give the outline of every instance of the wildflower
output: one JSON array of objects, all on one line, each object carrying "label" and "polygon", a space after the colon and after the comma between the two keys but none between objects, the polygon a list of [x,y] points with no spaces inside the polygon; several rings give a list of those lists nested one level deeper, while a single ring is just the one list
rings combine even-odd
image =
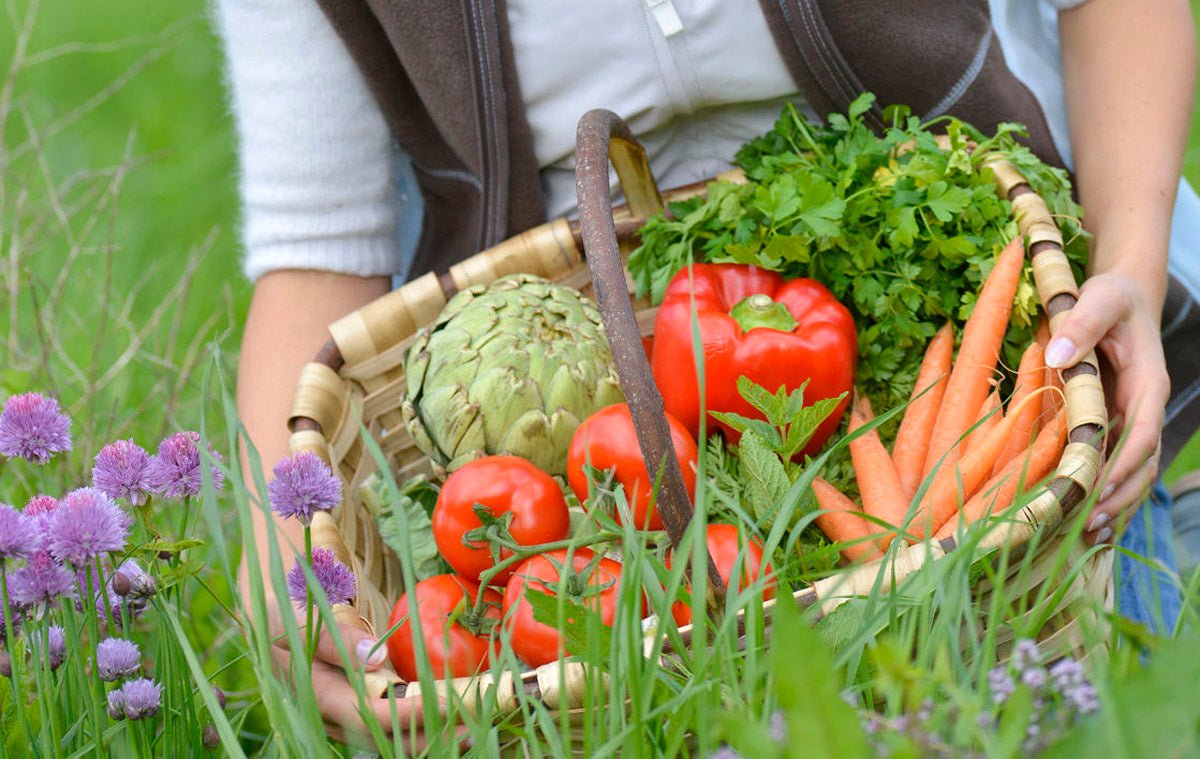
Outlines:
[{"label": "wildflower", "polygon": [[[351,569],[337,559],[331,550],[323,548],[315,548],[312,553],[312,571],[331,605],[350,602],[356,596],[356,579]],[[298,603],[306,603],[307,579],[301,563],[302,559],[298,559],[287,575],[288,589],[292,599]]]},{"label": "wildflower", "polygon": [[0,503],[0,561],[13,558],[28,558],[39,547],[40,539],[37,529],[23,514],[7,504]]},{"label": "wildflower", "polygon": [[7,579],[11,599],[17,603],[25,606],[54,605],[61,596],[72,597],[75,593],[75,576],[59,562],[54,559],[48,551],[42,550],[34,554],[25,565],[11,573]]},{"label": "wildflower", "polygon": [[156,592],[156,582],[153,576],[146,572],[135,559],[128,559],[121,564],[110,581],[112,590],[116,596],[138,599],[152,597]]},{"label": "wildflower", "polygon": [[[167,498],[184,498],[198,495],[201,488],[200,468],[201,460],[199,448],[200,435],[193,431],[184,431],[167,436],[161,441],[157,452],[149,461],[146,473],[146,482],[151,490]],[[221,489],[224,478],[218,467],[212,466],[213,488]],[[219,461],[221,456],[210,449],[210,453]]]},{"label": "wildflower", "polygon": [[119,688],[111,691],[107,694],[108,708],[108,713],[111,719],[118,721],[125,719],[125,712],[126,704],[123,689]]},{"label": "wildflower", "polygon": [[126,682],[122,688],[125,711],[125,716],[132,720],[136,720],[145,717],[153,717],[158,711],[161,701],[161,686],[149,678],[139,678]]},{"label": "wildflower", "polygon": [[998,705],[1002,704],[1011,696],[1015,689],[1015,683],[1013,679],[1009,674],[1006,667],[1002,666],[998,666],[989,671],[988,676],[988,685],[994,701]]},{"label": "wildflower", "polygon": [[38,464],[45,464],[54,453],[71,450],[70,420],[60,409],[56,399],[32,392],[11,396],[6,400],[0,413],[0,454],[10,457],[20,457]]},{"label": "wildflower", "polygon": [[221,710],[225,710],[227,701],[226,695],[220,687],[213,685],[212,690],[215,698]]},{"label": "wildflower", "polygon": [[0,649],[0,676],[8,678],[12,678],[13,674],[12,661],[10,653],[5,649]]},{"label": "wildflower", "polygon": [[772,739],[777,742],[785,742],[787,735],[787,729],[786,718],[782,712],[777,711],[772,714],[769,720],[768,731]]},{"label": "wildflower", "polygon": [[106,446],[96,455],[92,472],[94,486],[114,499],[125,498],[135,505],[142,505],[146,500],[149,489],[147,478],[150,455],[131,439],[114,441]]},{"label": "wildflower", "polygon": [[52,515],[59,505],[59,501],[54,497],[43,494],[39,494],[32,497],[26,504],[22,513],[26,519],[33,527],[36,536],[37,550],[48,550],[48,545]]},{"label": "wildflower", "polygon": [[48,628],[45,655],[47,660],[48,666],[51,671],[55,670],[63,663],[66,653],[66,646],[64,630],[61,626],[52,626]]},{"label": "wildflower", "polygon": [[51,553],[60,560],[69,561],[77,566],[85,566],[101,554],[124,549],[131,519],[109,496],[94,488],[80,488],[67,494],[53,514],[49,541]]},{"label": "wildflower", "polygon": [[272,509],[282,518],[296,517],[302,524],[309,525],[315,511],[328,511],[340,504],[342,495],[341,483],[324,461],[311,452],[304,452],[282,459],[273,467],[274,478],[268,486],[269,501]]},{"label": "wildflower", "polygon": [[98,644],[96,653],[97,671],[101,680],[109,682],[135,674],[140,666],[140,650],[136,643],[119,638],[107,638]]},{"label": "wildflower", "polygon": [[1077,661],[1068,658],[1059,661],[1051,667],[1049,674],[1055,688],[1062,696],[1065,702],[1081,714],[1089,714],[1099,709],[1100,704],[1094,687],[1086,678],[1082,665]]},{"label": "wildflower", "polygon": [[1019,639],[1014,648],[1012,658],[1012,665],[1018,675],[1022,675],[1028,669],[1041,667],[1042,661],[1042,654],[1036,643],[1029,639]]},{"label": "wildflower", "polygon": [[212,722],[206,724],[202,732],[202,737],[201,742],[203,747],[208,750],[215,750],[220,744],[220,736],[218,730]]},{"label": "wildflower", "polygon": [[1032,691],[1037,692],[1041,691],[1046,685],[1048,681],[1048,677],[1045,669],[1041,667],[1026,669],[1021,675],[1021,682]]}]

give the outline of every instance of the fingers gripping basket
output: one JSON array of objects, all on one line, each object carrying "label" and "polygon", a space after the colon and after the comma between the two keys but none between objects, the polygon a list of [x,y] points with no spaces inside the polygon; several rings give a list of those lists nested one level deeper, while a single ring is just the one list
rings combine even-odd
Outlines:
[{"label": "fingers gripping basket", "polygon": [[[339,620],[376,633],[385,630],[393,602],[404,592],[399,562],[382,543],[371,515],[357,496],[359,486],[376,468],[359,432],[363,427],[377,441],[398,481],[434,470],[406,432],[401,417],[405,354],[419,329],[434,322],[453,293],[512,273],[530,273],[574,287],[598,300],[624,393],[630,404],[649,472],[666,462],[658,507],[672,540],[678,542],[691,515],[657,391],[639,337],[652,334],[655,308],[634,296],[620,257],[644,219],[663,208],[642,148],[619,118],[607,111],[591,111],[580,121],[577,150],[580,223],[556,220],[512,238],[457,265],[444,274],[428,273],[330,325],[332,339],[302,372],[289,423],[292,451],[312,451],[329,462],[345,484],[343,505],[314,519],[313,544],[330,549],[357,572],[360,592],[354,604],[334,607]],[[982,546],[1035,551],[1031,570],[1022,573],[1023,588],[1006,579],[1005,594],[1010,598],[1033,593],[1061,564],[1053,566],[1063,540],[1079,541],[1061,528],[1092,488],[1100,468],[1107,417],[1095,353],[1063,374],[1069,433],[1067,446],[1049,487],[1012,519],[985,535]],[[989,161],[1000,194],[1009,200],[1021,235],[1026,238],[1039,296],[1053,331],[1077,299],[1078,288],[1063,251],[1062,237],[1046,205],[1011,164],[995,157]],[[1088,627],[1104,623],[1096,608],[1112,609],[1112,551],[1086,553],[1078,544],[1068,560],[1085,559],[1086,565],[1069,585],[1048,596],[1046,604],[1029,612],[1048,620],[1040,632],[1043,646],[1082,656]],[[955,538],[909,545],[876,562],[846,570],[794,594],[797,602],[826,614],[849,597],[869,593],[883,570],[886,590],[926,564],[958,549]],[[454,689],[472,703],[471,694],[494,687],[500,710],[517,708],[517,691],[542,699],[550,709],[578,707],[585,676],[582,663],[550,664],[522,674],[483,675],[438,683],[439,690]],[[405,683],[386,670],[366,676],[371,692],[419,699],[419,683]],[[614,210],[609,197],[608,163],[612,160],[629,204]],[[667,193],[672,200],[705,191],[699,184]],[[720,582],[710,582],[710,607],[717,608]],[[985,579],[976,589],[982,605],[991,591]],[[720,178],[737,180],[738,172]]]}]

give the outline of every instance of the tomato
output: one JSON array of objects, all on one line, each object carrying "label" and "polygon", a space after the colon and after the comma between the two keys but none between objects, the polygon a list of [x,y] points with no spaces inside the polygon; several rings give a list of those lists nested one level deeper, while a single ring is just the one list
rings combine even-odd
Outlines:
[{"label": "tomato", "polygon": [[[707,548],[727,589],[741,549],[738,526],[726,524],[710,524],[707,528],[706,538]],[[761,574],[765,574],[767,578],[764,585],[763,599],[774,598],[775,582],[771,565],[764,562],[763,548],[755,539],[747,538],[745,544],[745,553],[742,565],[742,578],[738,587],[739,591],[757,580]],[[692,609],[690,604],[678,600],[672,607],[672,615],[679,627],[692,623]]]},{"label": "tomato", "polygon": [[484,589],[484,613],[477,618],[472,612],[472,608],[481,591],[478,585],[456,575],[444,574],[430,577],[417,583],[413,591],[401,597],[395,606],[389,620],[389,629],[404,620],[387,641],[391,662],[399,675],[409,681],[417,680],[418,675],[409,606],[411,596],[416,597],[422,635],[433,674],[438,678],[462,677],[474,674],[487,665],[489,650],[499,650],[499,640],[492,629],[499,622],[502,598],[499,592],[490,588]]},{"label": "tomato", "polygon": [[509,579],[504,594],[504,619],[511,632],[511,644],[514,651],[522,660],[535,667],[557,660],[564,643],[562,634],[553,627],[542,624],[534,619],[532,607],[526,596],[526,590],[531,589],[552,595],[565,595],[568,601],[597,610],[603,623],[611,626],[615,619],[621,568],[620,563],[608,558],[596,558],[593,552],[585,548],[575,549],[569,567],[567,561],[568,551],[556,550],[530,558],[521,564]]},{"label": "tomato", "polygon": [[[478,502],[503,521],[510,520],[506,531],[519,545],[532,545],[565,539],[569,535],[570,519],[568,509],[562,490],[553,478],[525,459],[514,456],[488,456],[468,463],[451,474],[440,491],[432,515],[433,536],[439,551],[454,570],[472,581],[478,581],[481,574],[495,564],[491,547],[485,540],[464,539],[467,534],[483,526],[473,507]],[[491,584],[500,586],[512,572],[510,568],[496,575]],[[500,559],[511,556],[511,550],[501,549]]]},{"label": "tomato", "polygon": [[[629,409],[627,404],[614,404],[594,413],[577,428],[568,451],[567,474],[570,485],[581,502],[586,502],[588,497],[588,480],[585,468],[588,464],[599,471],[615,471],[616,481],[621,484],[636,524],[640,529],[660,530],[664,528],[661,519],[650,506],[653,482],[647,471]],[[672,441],[689,498],[694,497],[698,453],[696,443],[685,427],[671,415],[666,414]]]}]

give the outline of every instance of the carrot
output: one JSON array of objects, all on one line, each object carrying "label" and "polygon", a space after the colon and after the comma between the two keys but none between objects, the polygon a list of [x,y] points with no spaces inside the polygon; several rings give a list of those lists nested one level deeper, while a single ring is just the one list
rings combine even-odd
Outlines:
[{"label": "carrot", "polygon": [[1042,408],[1038,423],[1040,427],[1044,428],[1052,421],[1063,406],[1063,398],[1062,393],[1064,386],[1061,370],[1046,367],[1044,371],[1044,386],[1053,390],[1042,395]]},{"label": "carrot", "polygon": [[961,499],[970,499],[991,473],[993,463],[1010,436],[1020,413],[1025,407],[1037,403],[1040,407],[1040,399],[1036,396],[1029,396],[1010,414],[1006,416],[973,448],[965,453],[956,463],[948,464],[944,462],[937,470],[929,487],[923,497],[908,531],[918,539],[923,539],[937,530],[953,515],[961,502],[959,488],[961,482]]},{"label": "carrot", "polygon": [[900,425],[893,447],[892,459],[905,496],[910,499],[914,496],[920,484],[931,433],[940,409],[951,367],[953,355],[953,326],[948,323],[939,330],[929,343],[922,361],[909,404]]},{"label": "carrot", "polygon": [[1060,457],[1066,441],[1066,410],[1060,410],[1052,424],[1046,426],[1038,435],[1032,446],[1022,455],[1015,457],[989,480],[962,508],[959,519],[949,519],[938,531],[935,537],[941,539],[953,535],[959,527],[968,525],[991,514],[1002,514],[1012,503],[1020,487],[1036,483],[1050,473]]},{"label": "carrot", "polygon": [[834,486],[818,476],[813,480],[812,488],[819,506],[824,512],[817,517],[816,524],[832,542],[847,544],[840,547],[840,554],[848,561],[865,560],[869,561],[882,555],[872,538],[875,526],[863,517],[863,511],[854,503]]},{"label": "carrot", "polygon": [[[998,390],[993,390],[988,396],[978,413],[976,423],[964,439],[962,447],[964,454],[968,451],[982,439],[1002,419],[1001,402]],[[1040,408],[1034,411],[1040,413]]]},{"label": "carrot", "polygon": [[[1009,401],[1009,408],[1014,409],[1027,397],[1040,390],[1045,380],[1044,349],[1035,341],[1030,344],[1023,354],[1018,369],[1015,389]],[[993,468],[993,473],[998,473],[1009,462],[1030,446],[1031,440],[1036,434],[1037,423],[1042,415],[1041,403],[1027,406],[1013,428],[1013,433],[997,460]]]},{"label": "carrot", "polygon": [[[862,500],[863,512],[890,524],[898,526],[902,524],[908,508],[908,499],[905,495],[892,460],[879,437],[878,431],[874,429],[853,439],[849,444],[849,448]],[[864,396],[856,396],[853,404],[848,428],[851,433],[873,420],[873,413],[868,399]],[[883,537],[880,547],[885,549],[895,535],[891,533]]]},{"label": "carrot", "polygon": [[1050,338],[1050,333],[1049,322],[1044,312],[1039,319],[1035,331],[1035,339],[1037,343],[1044,351],[1048,345]]},{"label": "carrot", "polygon": [[952,466],[959,453],[951,450],[975,420],[975,415],[988,394],[989,384],[1009,321],[1013,302],[1024,264],[1023,240],[1016,238],[1000,253],[980,292],[973,311],[965,325],[958,357],[955,362],[932,434],[923,468],[923,476],[927,476],[943,457]]}]

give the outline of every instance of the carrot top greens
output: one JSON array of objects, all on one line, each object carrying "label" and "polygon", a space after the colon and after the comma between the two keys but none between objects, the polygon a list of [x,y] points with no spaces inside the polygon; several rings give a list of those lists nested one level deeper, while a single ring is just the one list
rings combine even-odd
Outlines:
[{"label": "carrot top greens", "polygon": [[[1081,267],[1087,251],[1066,171],[1045,165],[1016,139],[1025,132],[1019,124],[1002,124],[991,137],[956,119],[945,117],[924,124],[902,107],[889,108],[891,126],[879,137],[861,119],[874,97],[864,93],[845,114],[832,114],[824,124],[810,122],[789,104],[771,131],[747,143],[736,156],[748,183],[712,182],[705,197],[670,204],[670,215],[651,218],[642,229],[642,245],[630,256],[629,267],[640,292],[659,300],[670,277],[689,262],[739,262],[822,281],[851,309],[858,325],[859,357],[857,384],[883,409],[905,402],[912,389],[925,345],[947,319],[961,325],[972,311],[976,295],[1000,248],[1017,234],[1007,201],[997,197],[993,173],[982,166],[985,155],[1000,152],[1025,175],[1059,220],[1071,262]],[[1028,269],[1017,291],[1003,358],[1012,367],[1032,337],[1037,298]],[[950,137],[950,150],[942,150],[934,139],[939,132]]]}]

